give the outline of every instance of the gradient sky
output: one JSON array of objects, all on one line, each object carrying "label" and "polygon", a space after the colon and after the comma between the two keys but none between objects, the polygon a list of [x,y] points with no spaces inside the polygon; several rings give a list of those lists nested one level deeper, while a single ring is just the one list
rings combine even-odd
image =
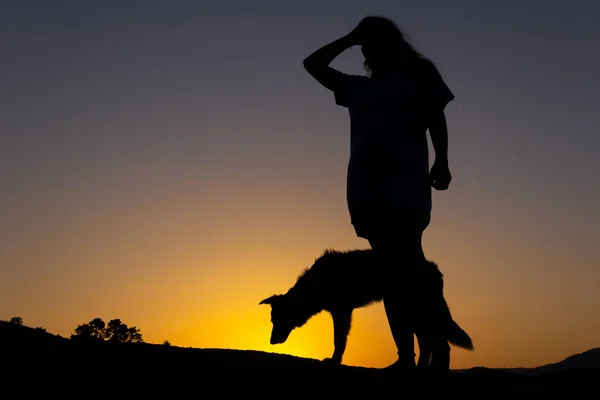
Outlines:
[{"label": "gradient sky", "polygon": [[[409,35],[414,45],[435,62],[457,98],[447,108],[450,165],[454,179],[448,192],[434,192],[432,222],[423,239],[427,257],[437,262],[445,276],[445,294],[456,321],[472,335],[477,351],[453,350],[452,368],[535,366],[600,346],[600,254],[595,247],[600,236],[599,73],[600,6],[593,0],[483,2],[475,0],[335,1],[183,1],[28,1],[12,0],[0,4],[0,320],[20,315],[25,322],[68,337],[77,325],[98,317],[138,326],[147,342],[184,346],[263,350],[317,358],[329,357],[333,349],[331,317],[321,313],[281,345],[269,345],[269,307],[257,305],[265,296],[285,292],[324,249],[366,248],[369,243],[355,236],[346,208],[345,182],[349,148],[348,111],[335,105],[332,95],[303,71],[302,59],[319,47],[347,33],[368,13],[392,17]],[[395,361],[395,350],[381,303],[357,311],[344,363],[378,368]],[[336,59],[335,66],[348,73],[363,73],[359,49],[353,49]]]}]

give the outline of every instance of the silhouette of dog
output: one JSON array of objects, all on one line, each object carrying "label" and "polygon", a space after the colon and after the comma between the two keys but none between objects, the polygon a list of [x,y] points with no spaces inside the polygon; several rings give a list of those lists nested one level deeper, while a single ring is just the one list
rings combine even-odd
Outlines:
[{"label": "silhouette of dog", "polygon": [[[336,364],[341,364],[350,330],[353,310],[380,301],[383,297],[382,266],[371,249],[343,251],[326,250],[314,263],[299,276],[296,283],[286,294],[274,295],[258,303],[271,305],[271,316],[272,328],[270,344],[280,344],[286,341],[293,329],[301,327],[313,316],[324,310],[331,314],[334,327],[334,351],[331,358],[322,360]],[[443,294],[443,277],[436,264],[428,261],[414,281],[419,298],[415,303],[419,308],[413,321],[413,331],[417,337],[420,353],[417,366],[448,370],[450,363],[450,347],[448,342],[458,347],[470,350],[474,349],[472,341],[468,334],[453,320]]]}]

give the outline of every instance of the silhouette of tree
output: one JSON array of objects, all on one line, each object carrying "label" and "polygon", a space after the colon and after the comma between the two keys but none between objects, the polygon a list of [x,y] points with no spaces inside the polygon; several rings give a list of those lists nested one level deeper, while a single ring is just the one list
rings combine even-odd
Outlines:
[{"label": "silhouette of tree", "polygon": [[165,340],[163,343],[163,345],[168,347],[172,345],[171,344],[168,340]]},{"label": "silhouette of tree", "polygon": [[19,325],[23,325],[23,318],[18,316],[14,316],[16,317],[12,317],[9,322],[13,324]]},{"label": "silhouette of tree", "polygon": [[135,326],[129,327],[125,324],[119,319],[114,319],[109,321],[105,331],[106,333],[106,338],[109,340],[126,343],[139,343],[143,342],[141,333],[139,331]]},{"label": "silhouette of tree", "polygon": [[95,318],[89,322],[81,325],[78,325],[71,337],[72,338],[92,338],[127,343],[139,343],[143,342],[141,332],[135,327],[129,327],[119,319],[110,320],[107,325],[101,318]]},{"label": "silhouette of tree", "polygon": [[106,335],[105,328],[105,322],[99,318],[95,318],[89,322],[81,325],[78,325],[71,337],[72,338],[76,337],[81,338],[86,338],[105,339]]}]

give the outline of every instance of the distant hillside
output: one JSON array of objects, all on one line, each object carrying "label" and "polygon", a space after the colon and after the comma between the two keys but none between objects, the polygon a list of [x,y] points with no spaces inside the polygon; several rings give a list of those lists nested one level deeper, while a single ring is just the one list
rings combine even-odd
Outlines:
[{"label": "distant hillside", "polygon": [[[91,346],[90,341],[74,341],[48,332],[40,328],[33,328],[4,321],[0,321],[0,349],[40,350],[45,349],[58,351],[69,348],[85,346]],[[530,375],[539,375],[575,369],[600,369],[600,348],[595,348],[579,354],[572,355],[559,362],[531,368],[496,369],[500,371]],[[194,349],[143,343],[138,345],[150,351],[182,351],[187,352],[208,351],[208,349]],[[307,361],[312,367],[316,363],[321,363],[317,360],[307,359],[286,355],[255,351],[246,351],[236,350],[240,352],[263,354],[267,356],[261,362],[268,362],[269,355],[275,355],[279,360],[286,359],[294,360],[295,363]],[[105,345],[110,347],[111,343],[99,343],[93,339],[94,346]],[[369,369],[358,367],[346,367],[350,368]],[[456,370],[463,372],[470,370]],[[218,351],[217,348],[209,351]]]},{"label": "distant hillside", "polygon": [[600,369],[600,348],[595,348],[585,352],[573,355],[568,357],[563,360],[558,362],[532,368],[522,368],[504,369],[507,371],[531,375],[540,375],[565,371],[579,369]]},{"label": "distant hillside", "polygon": [[[131,389],[137,398],[147,394],[155,396],[160,385],[172,390],[179,389],[191,391],[202,398],[207,387],[216,387],[222,398],[228,394],[241,393],[245,396],[272,394],[280,398],[308,391],[311,396],[327,389],[334,397],[363,394],[372,397],[387,395],[392,391],[401,394],[418,389],[420,398],[459,399],[518,398],[550,398],[561,392],[568,391],[570,399],[583,398],[576,395],[579,391],[585,392],[597,382],[599,378],[576,372],[577,385],[572,384],[573,374],[558,374],[546,379],[545,375],[535,376],[503,370],[475,368],[458,373],[437,374],[421,371],[399,373],[370,368],[343,366],[329,366],[317,360],[259,351],[220,349],[199,349],[144,343],[117,343],[100,340],[71,340],[37,329],[0,321],[0,352],[2,364],[11,366],[0,375],[4,382],[13,382],[25,378],[43,391],[44,396],[49,397],[49,387],[61,391],[63,386],[53,384],[66,378],[87,390],[98,390],[112,384]],[[580,368],[587,356],[577,355],[556,364]],[[592,352],[586,352],[597,356],[598,348]],[[51,384],[41,385],[44,380]]]},{"label": "distant hillside", "polygon": [[5,321],[0,321],[0,348],[5,350],[18,348],[21,349],[26,347],[38,349],[43,348],[60,348],[68,345],[69,340],[60,336],[48,332],[42,328],[33,328],[22,325],[12,323]]}]

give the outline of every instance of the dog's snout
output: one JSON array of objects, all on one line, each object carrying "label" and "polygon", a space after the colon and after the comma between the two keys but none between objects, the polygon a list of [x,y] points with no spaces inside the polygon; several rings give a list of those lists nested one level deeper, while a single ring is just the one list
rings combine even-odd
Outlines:
[{"label": "dog's snout", "polygon": [[277,330],[273,330],[271,335],[270,342],[273,345],[277,344],[281,344],[285,342],[291,332],[291,330],[275,329]]},{"label": "dog's snout", "polygon": [[283,337],[279,335],[272,335],[270,339],[270,341],[271,345],[280,344],[284,343],[287,337]]}]

